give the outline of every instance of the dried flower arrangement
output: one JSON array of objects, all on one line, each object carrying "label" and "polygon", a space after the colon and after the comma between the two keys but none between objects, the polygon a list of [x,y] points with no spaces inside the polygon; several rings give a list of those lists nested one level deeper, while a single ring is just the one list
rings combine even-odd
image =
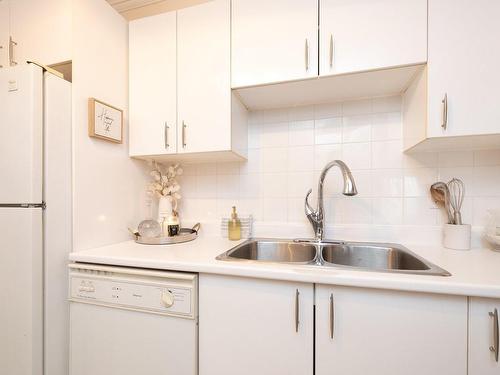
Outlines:
[{"label": "dried flower arrangement", "polygon": [[180,186],[176,178],[178,176],[182,175],[183,171],[179,164],[171,165],[166,168],[153,161],[153,169],[149,174],[154,178],[150,185],[150,191],[151,189],[158,198],[165,197],[171,201],[173,209],[176,210],[178,201],[183,197],[180,194]]}]

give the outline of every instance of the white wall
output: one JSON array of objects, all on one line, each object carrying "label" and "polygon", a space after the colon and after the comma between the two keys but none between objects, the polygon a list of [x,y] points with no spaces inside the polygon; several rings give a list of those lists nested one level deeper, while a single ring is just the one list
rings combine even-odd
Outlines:
[{"label": "white wall", "polygon": [[14,55],[19,62],[25,59],[47,65],[61,62],[71,60],[71,46],[72,42],[71,25],[72,20],[71,15],[72,0],[11,0],[10,5],[11,13],[10,18],[11,34],[13,39],[19,43],[14,49]]},{"label": "white wall", "polygon": [[[107,4],[105,0],[74,0],[73,9],[73,79],[74,177],[73,181],[74,193],[74,251],[117,242],[130,239],[126,226],[136,226],[142,217],[143,193],[146,181],[144,163],[132,160],[128,156],[128,112],[128,26],[126,21]],[[91,138],[87,136],[87,102],[89,97],[94,97],[125,110],[124,144],[115,144]]]},{"label": "white wall", "polygon": [[449,153],[430,153],[413,156],[402,154],[401,97],[390,97],[365,100],[251,113],[249,128],[249,160],[244,163],[186,165],[181,185],[184,197],[181,214],[188,221],[218,221],[222,215],[228,216],[232,205],[236,204],[242,213],[252,213],[258,223],[268,225],[270,233],[285,233],[281,229],[285,226],[293,228],[295,236],[311,235],[310,226],[304,214],[304,197],[310,187],[315,193],[319,172],[327,162],[334,159],[343,159],[351,168],[360,194],[354,198],[341,196],[341,179],[338,171],[332,170],[326,180],[325,203],[327,225],[337,225],[337,229],[330,228],[330,236],[337,236],[342,226],[344,235],[359,236],[362,232],[365,239],[399,240],[408,236],[417,241],[425,240],[425,228],[434,228],[434,240],[439,240],[439,225],[445,221],[445,215],[431,200],[428,191],[430,185],[437,180],[448,181],[452,176],[464,179],[467,190],[463,211],[464,222],[484,226],[488,208],[500,208],[500,151],[488,151]]}]

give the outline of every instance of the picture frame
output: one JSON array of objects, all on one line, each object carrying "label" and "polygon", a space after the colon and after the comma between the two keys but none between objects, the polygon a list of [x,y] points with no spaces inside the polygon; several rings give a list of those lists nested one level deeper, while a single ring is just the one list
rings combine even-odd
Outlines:
[{"label": "picture frame", "polygon": [[119,144],[123,143],[123,110],[94,98],[89,98],[88,103],[88,130],[89,136],[100,139]]}]

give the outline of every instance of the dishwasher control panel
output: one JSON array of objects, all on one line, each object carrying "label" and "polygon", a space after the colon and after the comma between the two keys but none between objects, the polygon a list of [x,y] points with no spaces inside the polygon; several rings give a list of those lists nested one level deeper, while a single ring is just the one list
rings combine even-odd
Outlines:
[{"label": "dishwasher control panel", "polygon": [[86,265],[70,265],[70,301],[88,303],[112,307],[151,312],[188,318],[196,318],[197,282],[197,275],[172,272],[141,270],[102,266]]}]

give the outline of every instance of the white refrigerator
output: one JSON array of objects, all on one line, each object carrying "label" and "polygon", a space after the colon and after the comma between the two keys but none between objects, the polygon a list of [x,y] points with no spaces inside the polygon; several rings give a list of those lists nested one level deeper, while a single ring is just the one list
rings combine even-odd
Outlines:
[{"label": "white refrigerator", "polygon": [[0,374],[19,375],[68,375],[68,321],[66,265],[72,242],[71,187],[71,84],[33,64],[24,64],[16,67],[0,69]]}]

